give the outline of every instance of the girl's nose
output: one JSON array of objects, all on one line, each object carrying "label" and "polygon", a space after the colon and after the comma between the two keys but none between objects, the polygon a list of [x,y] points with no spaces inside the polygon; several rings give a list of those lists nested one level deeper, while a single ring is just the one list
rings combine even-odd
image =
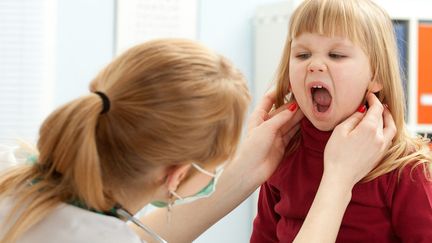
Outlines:
[{"label": "girl's nose", "polygon": [[323,63],[317,64],[319,63],[311,63],[308,68],[308,70],[310,73],[317,72],[323,72],[327,71],[327,66]]}]

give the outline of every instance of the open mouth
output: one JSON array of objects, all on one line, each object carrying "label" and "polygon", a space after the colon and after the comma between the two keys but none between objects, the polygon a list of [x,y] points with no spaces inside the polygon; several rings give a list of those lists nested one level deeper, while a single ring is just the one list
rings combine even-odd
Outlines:
[{"label": "open mouth", "polygon": [[324,113],[325,112],[329,109],[331,104],[332,98],[329,91],[324,87],[320,85],[313,85],[311,89],[312,98],[314,106],[315,106],[317,111],[320,112]]}]

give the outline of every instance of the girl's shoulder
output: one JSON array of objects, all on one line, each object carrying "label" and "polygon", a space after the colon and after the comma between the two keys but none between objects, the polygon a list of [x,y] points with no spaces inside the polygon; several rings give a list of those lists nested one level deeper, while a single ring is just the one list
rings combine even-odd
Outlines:
[{"label": "girl's shoulder", "polygon": [[386,165],[391,168],[391,167],[395,168],[390,173],[395,183],[395,187],[407,186],[409,185],[414,186],[420,184],[430,185],[432,182],[432,152],[427,141],[420,137],[413,138],[409,137],[405,142],[405,145],[398,149],[396,154],[389,156]]},{"label": "girl's shoulder", "polygon": [[399,169],[395,175],[395,182],[392,188],[392,193],[389,194],[390,200],[389,202],[392,222],[395,231],[403,242],[429,242],[432,236],[432,232],[429,227],[432,223],[432,181],[429,174],[428,169],[429,164],[411,162],[404,167]]},{"label": "girl's shoulder", "polygon": [[403,183],[421,183],[432,184],[432,177],[431,172],[430,163],[423,163],[418,161],[416,162],[412,162],[408,163],[404,166],[396,170],[395,173],[397,176],[397,180],[398,184]]},{"label": "girl's shoulder", "polygon": [[416,162],[412,162],[389,173],[390,180],[389,186],[387,190],[387,194],[390,202],[409,200],[413,200],[424,199],[427,203],[428,198],[432,198],[432,179],[428,168],[429,164],[425,164]]}]

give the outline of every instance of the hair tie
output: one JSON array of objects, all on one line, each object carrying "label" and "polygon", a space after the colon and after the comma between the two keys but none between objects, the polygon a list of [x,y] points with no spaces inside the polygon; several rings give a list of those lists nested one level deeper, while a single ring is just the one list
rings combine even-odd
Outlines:
[{"label": "hair tie", "polygon": [[110,101],[108,97],[104,93],[99,91],[98,91],[93,92],[98,95],[99,95],[102,100],[103,108],[100,114],[102,114],[107,113],[110,109]]}]

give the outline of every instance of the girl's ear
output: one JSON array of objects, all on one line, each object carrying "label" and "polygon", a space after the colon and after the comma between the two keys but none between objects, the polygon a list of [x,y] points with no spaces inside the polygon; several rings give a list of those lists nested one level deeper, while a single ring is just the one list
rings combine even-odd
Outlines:
[{"label": "girl's ear", "polygon": [[383,87],[382,84],[376,81],[371,81],[369,85],[368,90],[373,93],[376,93],[382,90]]},{"label": "girl's ear", "polygon": [[178,186],[182,180],[187,174],[187,173],[191,166],[191,164],[183,164],[185,165],[180,165],[172,166],[168,169],[166,179],[166,184],[168,188],[169,191],[176,191]]}]

